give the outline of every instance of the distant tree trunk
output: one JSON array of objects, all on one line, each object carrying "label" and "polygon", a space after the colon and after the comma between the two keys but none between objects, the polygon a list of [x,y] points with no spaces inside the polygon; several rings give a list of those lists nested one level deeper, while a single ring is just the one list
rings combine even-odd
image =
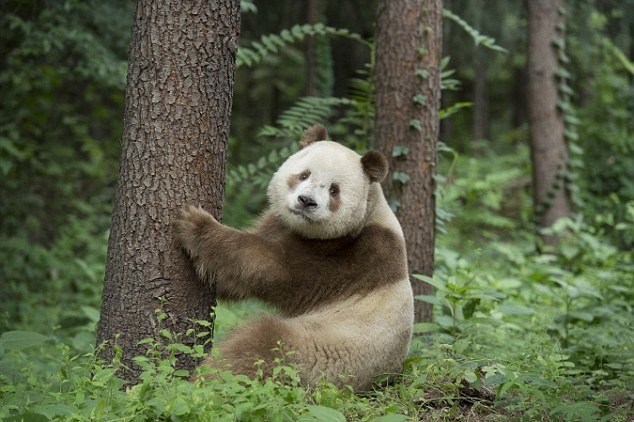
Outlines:
[{"label": "distant tree trunk", "polygon": [[[555,73],[558,67],[558,57],[552,43],[558,34],[557,26],[564,20],[559,10],[564,4],[564,0],[528,0],[528,30],[527,63],[528,83],[527,102],[533,178],[533,192],[536,215],[539,219],[540,226],[549,228],[557,219],[569,216],[572,208],[570,194],[561,186],[557,187],[556,178],[558,171],[564,170],[567,163],[568,155],[564,135],[564,119],[557,106],[558,91]],[[557,239],[552,237],[544,237],[545,243],[554,244]]]},{"label": "distant tree trunk", "polygon": [[[434,265],[435,218],[434,174],[436,163],[436,145],[439,129],[441,42],[442,38],[442,0],[379,0],[376,41],[376,114],[374,132],[374,145],[389,157],[392,175],[385,183],[386,194],[390,203],[397,207],[397,215],[404,229],[408,251],[409,273],[432,276]],[[417,300],[415,309],[417,321],[431,321],[431,305]],[[428,284],[412,279],[415,294],[430,294],[432,288]],[[398,155],[404,151],[401,147],[409,149],[406,155]]]},{"label": "distant tree trunk", "polygon": [[[315,36],[310,36],[307,38],[306,59],[306,96],[318,96],[319,93],[317,85],[317,62],[315,40]],[[313,24],[317,22],[318,8],[318,0],[307,0],[307,7],[306,11],[308,24]]]},{"label": "distant tree trunk", "polygon": [[526,116],[527,112],[526,109],[527,105],[526,94],[527,89],[526,86],[527,82],[526,69],[523,67],[515,67],[513,74],[513,83],[511,104],[513,108],[511,125],[514,129],[526,123]]},{"label": "distant tree trunk", "polygon": [[478,49],[475,53],[475,61],[474,65],[475,69],[474,82],[473,125],[473,139],[476,140],[488,139],[488,103],[487,80],[487,67],[485,53]]},{"label": "distant tree trunk", "polygon": [[[108,250],[103,300],[97,335],[97,344],[107,340],[118,344],[123,350],[122,362],[132,369],[120,375],[135,383],[140,370],[130,361],[134,356],[146,354],[146,346],[136,344],[143,338],[158,337],[158,329],[165,328],[183,335],[191,325],[188,319],[208,320],[211,307],[215,300],[212,290],[197,279],[191,263],[173,241],[171,222],[184,204],[199,204],[220,218],[222,209],[227,141],[233,90],[235,59],[240,19],[239,0],[196,0],[185,2],[177,0],[139,0],[136,7],[130,51],[119,180],[116,191]],[[184,356],[179,365],[191,370],[197,362]],[[159,323],[154,312],[159,306],[169,315]],[[113,358],[113,347],[107,346],[102,353],[102,358]],[[187,336],[179,341],[186,344],[196,343],[194,336]]]},{"label": "distant tree trunk", "polygon": [[[488,103],[487,80],[487,61],[486,52],[480,47],[476,46],[474,54],[473,105],[473,115],[472,138],[474,141],[488,139]],[[483,30],[485,14],[481,6],[472,2],[469,9],[473,9],[473,18],[479,32],[487,32]]]}]

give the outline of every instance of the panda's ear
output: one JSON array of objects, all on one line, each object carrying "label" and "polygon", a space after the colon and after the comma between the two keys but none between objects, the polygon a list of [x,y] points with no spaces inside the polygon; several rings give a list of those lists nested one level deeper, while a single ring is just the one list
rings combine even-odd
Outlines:
[{"label": "panda's ear", "polygon": [[324,126],[320,124],[316,124],[305,130],[300,140],[300,145],[302,149],[306,147],[314,142],[320,141],[327,140],[328,135],[327,130]]},{"label": "panda's ear", "polygon": [[364,171],[368,176],[372,182],[382,182],[386,177],[388,170],[388,162],[385,156],[377,150],[371,149],[361,157],[361,163]]}]

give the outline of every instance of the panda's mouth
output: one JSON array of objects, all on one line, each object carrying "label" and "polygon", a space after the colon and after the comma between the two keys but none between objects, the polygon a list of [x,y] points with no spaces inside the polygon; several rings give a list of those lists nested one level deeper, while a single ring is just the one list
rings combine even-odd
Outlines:
[{"label": "panda's mouth", "polygon": [[289,210],[291,213],[300,217],[308,222],[312,222],[313,221],[309,216],[302,212],[296,209],[290,208],[289,206]]}]

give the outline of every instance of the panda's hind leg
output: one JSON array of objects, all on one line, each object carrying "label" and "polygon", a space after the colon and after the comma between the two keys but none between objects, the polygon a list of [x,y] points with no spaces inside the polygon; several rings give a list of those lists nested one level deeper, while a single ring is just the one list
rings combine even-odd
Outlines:
[{"label": "panda's hind leg", "polygon": [[295,349],[298,344],[293,328],[289,322],[273,315],[265,315],[234,329],[226,340],[218,344],[220,359],[212,358],[208,359],[204,364],[220,370],[229,370],[234,374],[242,374],[252,378],[257,377],[260,370],[264,377],[272,376],[274,368],[282,362],[287,365],[294,363],[293,354],[288,352]]}]

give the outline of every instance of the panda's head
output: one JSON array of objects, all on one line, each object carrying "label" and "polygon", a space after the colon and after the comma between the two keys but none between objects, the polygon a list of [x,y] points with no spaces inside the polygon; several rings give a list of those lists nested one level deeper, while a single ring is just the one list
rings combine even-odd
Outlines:
[{"label": "panda's head", "polygon": [[362,156],[338,143],[325,140],[328,136],[324,126],[316,125],[306,131],[301,141],[302,149],[287,159],[274,175],[268,189],[268,197],[272,210],[290,230],[307,238],[330,239],[349,235],[359,231],[363,226],[368,210],[368,200],[372,184],[381,182],[387,174],[387,161],[381,153],[372,149]]}]

